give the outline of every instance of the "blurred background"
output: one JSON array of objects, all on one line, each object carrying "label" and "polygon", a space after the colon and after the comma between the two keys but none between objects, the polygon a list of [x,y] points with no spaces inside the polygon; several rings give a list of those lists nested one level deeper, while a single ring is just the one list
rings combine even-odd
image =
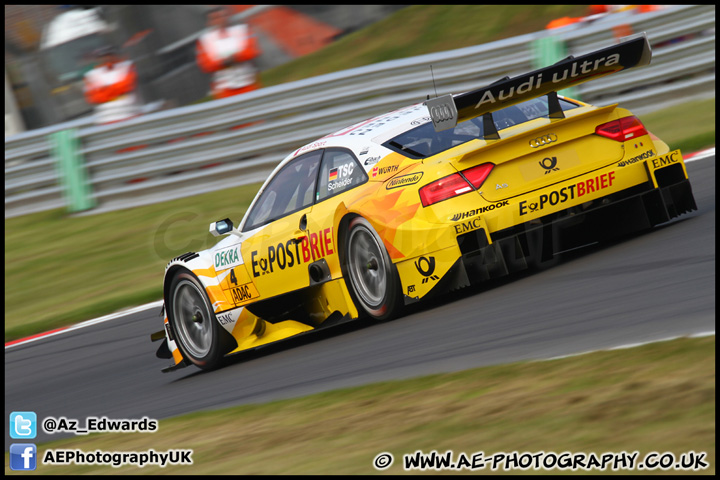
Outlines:
[{"label": "blurred background", "polygon": [[[162,108],[182,106],[198,101],[207,96],[211,78],[196,67],[195,42],[207,25],[206,12],[212,7],[200,5],[5,5],[5,71],[6,135],[70,120],[91,114],[91,106],[84,99],[82,88],[83,75],[93,66],[93,51],[108,44],[114,46],[135,63],[138,75],[138,92],[144,104]],[[274,5],[229,5],[234,21],[247,23],[258,39],[262,53],[257,61],[259,69],[266,70],[320,49],[342,36],[379,20],[404,7],[396,5],[359,5],[355,6],[331,5],[284,6]]]}]

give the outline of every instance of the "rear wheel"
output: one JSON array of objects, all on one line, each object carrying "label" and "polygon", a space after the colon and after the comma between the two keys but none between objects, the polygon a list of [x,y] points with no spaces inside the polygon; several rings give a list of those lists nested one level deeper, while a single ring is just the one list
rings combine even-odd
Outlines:
[{"label": "rear wheel", "polygon": [[168,318],[172,326],[179,349],[185,359],[203,369],[211,369],[216,368],[222,364],[224,355],[231,350],[233,341],[230,334],[221,327],[216,318],[203,287],[194,275],[186,272],[180,272],[174,277],[170,288],[168,306]]},{"label": "rear wheel", "polygon": [[399,311],[402,305],[402,299],[400,293],[400,283],[397,271],[388,254],[380,238],[369,223],[361,217],[357,217],[350,221],[345,244],[345,257],[346,275],[351,293],[359,310],[366,312],[371,317],[378,320],[385,320],[394,317]]}]

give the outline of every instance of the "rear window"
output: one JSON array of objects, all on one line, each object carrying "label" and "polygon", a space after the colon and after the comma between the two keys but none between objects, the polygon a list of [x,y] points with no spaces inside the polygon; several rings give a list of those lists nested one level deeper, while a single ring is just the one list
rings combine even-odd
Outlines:
[{"label": "rear window", "polygon": [[[459,123],[455,128],[436,133],[431,121],[399,135],[384,143],[384,146],[411,158],[425,158],[475,139],[483,139],[483,118],[479,117]],[[548,116],[548,108],[547,97],[542,96],[493,112],[493,120],[498,131],[503,129],[539,118]],[[560,105],[564,111],[579,107],[579,105],[564,99],[559,99]]]}]

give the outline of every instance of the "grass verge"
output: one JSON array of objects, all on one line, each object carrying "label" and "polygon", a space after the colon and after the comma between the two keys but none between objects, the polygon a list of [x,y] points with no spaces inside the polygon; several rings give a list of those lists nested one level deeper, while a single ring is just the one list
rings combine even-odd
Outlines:
[{"label": "grass verge", "polygon": [[483,44],[502,39],[543,30],[549,21],[564,16],[577,17],[587,15],[587,5],[413,5],[402,9],[392,15],[361,30],[351,33],[321,50],[261,73],[262,86],[270,86],[320,75],[386,61]]},{"label": "grass verge", "polygon": [[679,148],[686,154],[715,145],[715,98],[689,102],[648,114],[642,115],[641,118],[646,127],[661,138],[673,149]]},{"label": "grass verge", "polygon": [[[510,364],[340,390],[289,400],[198,413],[161,421],[157,433],[102,434],[56,441],[37,447],[41,459],[48,449],[79,449],[86,452],[192,449],[193,465],[164,467],[55,466],[39,464],[35,474],[374,474],[373,457],[382,452],[390,452],[396,461],[385,473],[402,474],[402,456],[418,450],[472,454],[482,450],[486,457],[497,452],[571,452],[576,453],[639,452],[639,459],[652,452],[672,452],[678,460],[685,451],[704,452],[709,468],[698,472],[673,470],[666,473],[715,473],[715,336],[697,339],[680,339],[623,350],[607,351],[548,361]],[[542,470],[512,470],[513,474],[550,473]],[[644,470],[622,471],[604,473],[648,473]],[[489,468],[474,473],[493,473]],[[10,472],[6,452],[6,474]]]},{"label": "grass verge", "polygon": [[68,216],[58,210],[19,217],[5,220],[5,341],[112,312],[122,308],[162,299],[162,276],[169,259],[185,252],[202,250],[214,244],[215,240],[207,230],[210,223],[226,216],[240,220],[260,185],[250,185],[154,205],[90,216]]}]

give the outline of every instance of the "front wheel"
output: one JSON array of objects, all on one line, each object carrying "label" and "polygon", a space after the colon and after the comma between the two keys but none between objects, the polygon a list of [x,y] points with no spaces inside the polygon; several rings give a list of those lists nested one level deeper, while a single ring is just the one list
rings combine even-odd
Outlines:
[{"label": "front wheel", "polygon": [[380,238],[369,223],[363,217],[356,217],[350,222],[345,244],[345,254],[346,276],[349,288],[357,306],[371,317],[377,320],[386,320],[395,316],[399,311],[402,305],[402,298],[400,294],[400,283],[397,271],[388,254]]},{"label": "front wheel", "polygon": [[230,334],[221,327],[216,318],[203,287],[194,275],[186,272],[180,272],[173,278],[169,293],[168,306],[168,318],[174,331],[178,347],[184,358],[201,368],[206,369],[216,368],[222,364],[224,355],[231,350],[232,340]]}]

